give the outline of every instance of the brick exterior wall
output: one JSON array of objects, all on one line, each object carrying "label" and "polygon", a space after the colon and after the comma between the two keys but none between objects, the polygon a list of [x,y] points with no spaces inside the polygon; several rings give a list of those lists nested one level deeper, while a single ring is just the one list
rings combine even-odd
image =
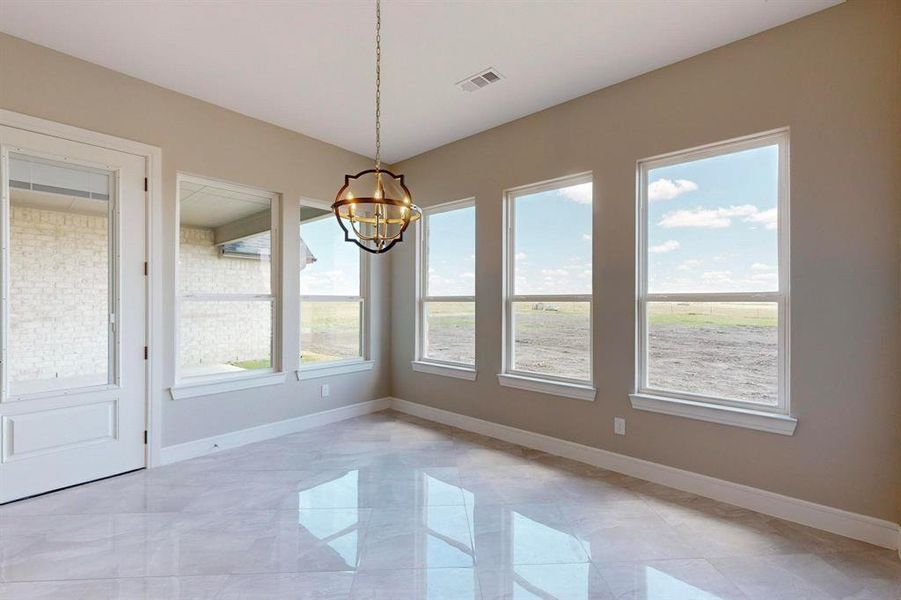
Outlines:
[{"label": "brick exterior wall", "polygon": [[[185,301],[180,304],[179,342],[181,367],[186,368],[240,361],[270,358],[271,314],[270,304],[266,302]],[[179,262],[180,289],[182,293],[245,293],[270,294],[270,262],[241,258],[222,257],[214,243],[213,229],[181,227],[180,233]]]},{"label": "brick exterior wall", "polygon": [[13,206],[10,210],[9,374],[11,382],[81,376],[106,373],[108,361],[108,301],[109,295],[107,218]]},{"label": "brick exterior wall", "polygon": [[[12,382],[106,374],[108,361],[108,302],[109,292],[108,221],[105,216],[91,216],[14,206],[10,209],[10,289],[9,374]],[[264,302],[181,302],[180,365],[186,368],[239,361],[270,358],[271,304]],[[183,227],[181,231],[180,270],[183,291],[197,293],[268,293],[270,278],[269,261],[221,257],[213,243],[213,230]]]}]

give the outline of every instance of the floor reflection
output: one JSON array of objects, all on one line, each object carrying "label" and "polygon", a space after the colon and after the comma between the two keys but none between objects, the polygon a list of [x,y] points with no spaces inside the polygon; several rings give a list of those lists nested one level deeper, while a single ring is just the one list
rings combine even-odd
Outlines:
[{"label": "floor reflection", "polygon": [[895,555],[854,541],[558,459],[533,454],[518,447],[449,432],[405,417],[382,414],[96,483],[0,507],[0,598],[172,597],[182,585],[190,597],[294,597],[299,590],[334,598],[501,600],[516,598],[590,600],[615,598],[720,600],[781,597],[787,589],[797,597],[821,598],[831,593],[844,597],[897,598],[901,574]]},{"label": "floor reflection", "polygon": [[379,580],[390,569],[399,586],[420,598],[444,597],[452,593],[453,598],[522,598],[582,600],[608,597],[612,588],[648,600],[668,598],[695,598],[699,600],[720,600],[724,597],[683,578],[691,579],[692,572],[681,573],[655,566],[630,564],[631,571],[599,569],[591,562],[592,545],[604,544],[604,530],[581,539],[555,504],[495,504],[495,496],[481,504],[480,495],[461,484],[456,468],[393,468],[389,469],[367,468],[312,476],[297,493],[298,524],[319,542],[317,564],[326,561],[341,569],[368,571],[367,579]]}]

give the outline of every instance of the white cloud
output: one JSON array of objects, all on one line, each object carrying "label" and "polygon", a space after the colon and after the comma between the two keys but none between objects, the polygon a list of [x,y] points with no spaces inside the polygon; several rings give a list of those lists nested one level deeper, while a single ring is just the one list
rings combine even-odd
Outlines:
[{"label": "white cloud", "polygon": [[751,216],[758,214],[758,209],[755,205],[746,204],[737,206],[722,207],[711,209],[698,208],[673,211],[665,214],[657,224],[664,228],[726,228],[730,226],[733,217],[745,217],[747,221]]},{"label": "white cloud", "polygon": [[552,277],[557,276],[562,277],[568,275],[568,271],[564,269],[542,269],[541,274],[546,277]]},{"label": "white cloud", "polygon": [[705,282],[714,283],[728,283],[732,281],[731,277],[732,273],[728,269],[723,271],[715,271],[705,272],[700,276]]},{"label": "white cloud", "polygon": [[693,270],[697,267],[701,265],[702,261],[697,259],[689,259],[682,262],[677,268],[678,270],[683,271],[688,271]]},{"label": "white cloud", "polygon": [[776,229],[777,225],[777,208],[772,208],[749,215],[743,221],[764,225],[766,229]]},{"label": "white cloud", "polygon": [[648,199],[652,202],[656,201],[671,200],[685,193],[698,190],[698,186],[694,181],[683,179],[673,180],[662,178],[651,182],[648,186]]},{"label": "white cloud", "polygon": [[648,247],[648,251],[651,253],[667,253],[676,250],[680,248],[680,243],[675,240],[668,240],[658,245]]},{"label": "white cloud", "polygon": [[559,189],[558,192],[569,200],[581,204],[591,204],[592,200],[592,184],[589,182],[581,184],[575,185]]},{"label": "white cloud", "polygon": [[519,252],[515,254],[515,259],[518,260],[524,260],[527,258],[527,254],[524,252]]},{"label": "white cloud", "polygon": [[464,272],[458,274],[458,277],[466,279],[474,279],[474,273],[470,272]]},{"label": "white cloud", "polygon": [[589,241],[589,243],[592,239],[592,235],[590,234],[582,234],[582,239],[585,241]]},{"label": "white cloud", "polygon": [[763,263],[755,262],[750,267],[752,271],[759,272],[764,272],[776,270],[774,266]]},{"label": "white cloud", "polygon": [[755,273],[751,275],[750,280],[757,282],[776,282],[778,279],[778,274],[775,272],[763,272],[761,273]]}]

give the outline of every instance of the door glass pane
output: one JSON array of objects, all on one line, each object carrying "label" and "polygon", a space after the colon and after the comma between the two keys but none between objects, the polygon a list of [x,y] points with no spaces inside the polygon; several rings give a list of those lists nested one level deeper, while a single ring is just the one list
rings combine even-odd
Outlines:
[{"label": "door glass pane", "polygon": [[345,301],[312,301],[302,300],[301,305],[301,363],[304,364],[361,357],[361,340],[362,302],[357,300]]},{"label": "door glass pane", "polygon": [[772,405],[777,403],[778,369],[778,311],[776,302],[652,302],[647,305],[648,333],[648,388],[680,392]]},{"label": "door glass pane", "polygon": [[590,302],[514,302],[513,307],[513,322],[514,344],[513,369],[517,370],[582,380],[591,380],[591,325]]},{"label": "door glass pane", "polygon": [[32,393],[113,383],[112,352],[113,344],[111,271],[111,228],[113,173],[11,153],[9,164],[10,213],[9,312],[9,391],[12,396]]},{"label": "door glass pane", "polygon": [[213,301],[183,300],[180,307],[179,345],[180,353],[180,375],[184,377],[216,375],[271,368],[272,336],[272,300],[227,300]]},{"label": "door glass pane", "polygon": [[475,363],[475,302],[426,302],[424,309],[424,340],[423,357],[431,359],[471,365]]}]

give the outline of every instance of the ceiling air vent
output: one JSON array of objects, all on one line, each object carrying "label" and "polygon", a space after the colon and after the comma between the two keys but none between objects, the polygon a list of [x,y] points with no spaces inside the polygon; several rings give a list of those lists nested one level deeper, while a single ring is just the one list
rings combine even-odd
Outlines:
[{"label": "ceiling air vent", "polygon": [[494,69],[490,68],[479,73],[459,81],[456,85],[465,91],[472,92],[502,80],[503,76]]}]

